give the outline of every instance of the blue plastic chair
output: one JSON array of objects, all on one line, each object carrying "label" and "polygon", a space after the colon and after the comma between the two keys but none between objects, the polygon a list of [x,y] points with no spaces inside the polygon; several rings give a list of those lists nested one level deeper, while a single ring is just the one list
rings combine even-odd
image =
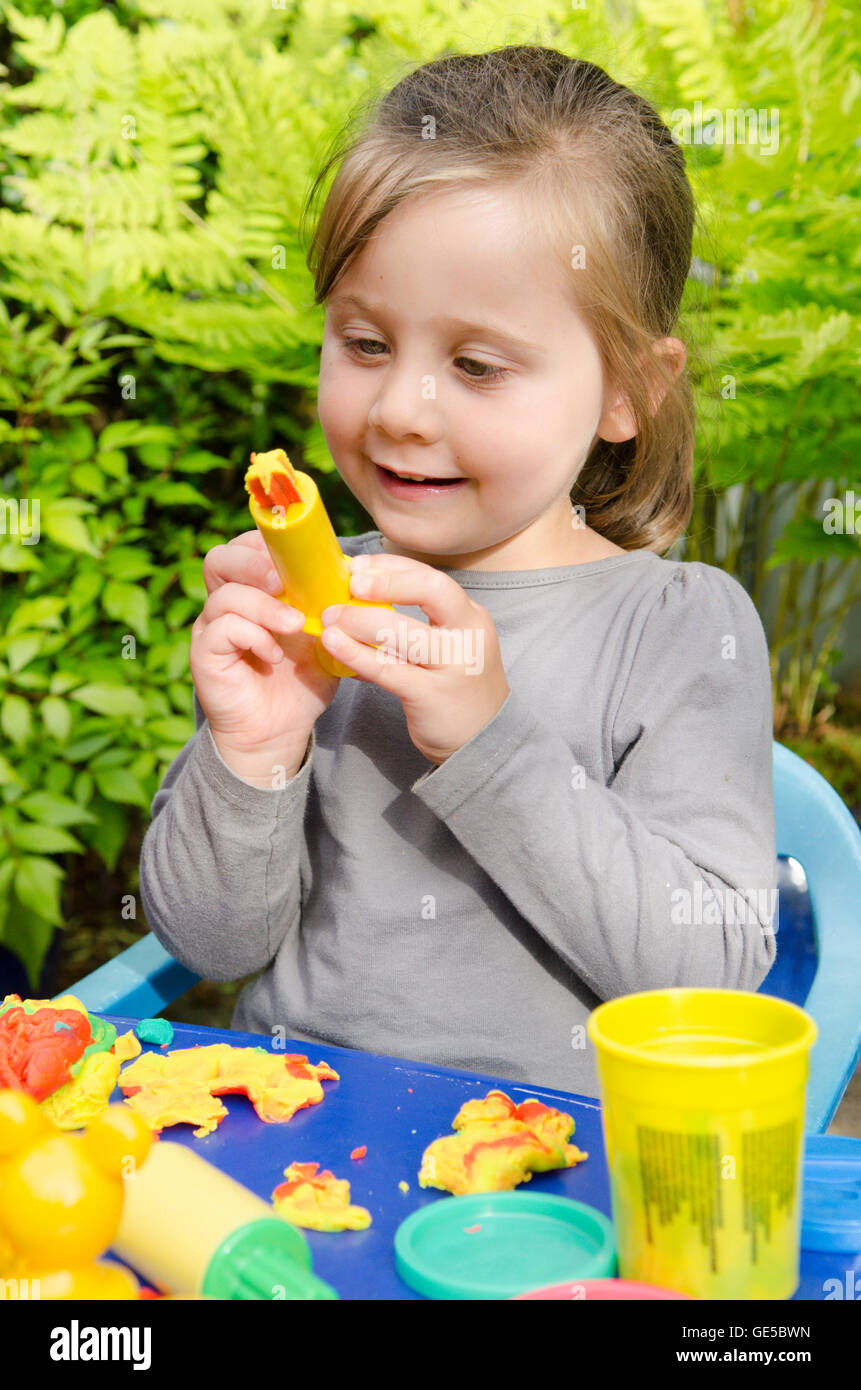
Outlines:
[{"label": "blue plastic chair", "polygon": [[[831,1121],[856,1066],[861,1045],[861,832],[843,801],[826,780],[799,756],[775,741],[773,755],[777,856],[794,859],[803,867],[807,880],[816,952],[805,959],[804,933],[783,928],[792,921],[781,895],[777,931],[778,959],[759,991],[800,1003],[813,1017],[820,1033],[812,1051],[807,1094],[806,1133],[823,1133]],[[69,989],[93,1012],[138,1018],[154,1016],[193,986],[201,978],[175,961],[151,933]]]},{"label": "blue plastic chair", "polygon": [[[861,1055],[861,831],[843,801],[826,780],[804,760],[779,743],[773,743],[773,755],[777,855],[789,856],[802,866],[807,880],[817,959],[816,971],[806,998],[796,999],[815,1020],[819,1036],[812,1050],[806,1102],[806,1132],[823,1133],[832,1120]],[[786,995],[771,985],[781,954],[782,911],[778,926],[778,960],[761,987],[762,993]]]}]

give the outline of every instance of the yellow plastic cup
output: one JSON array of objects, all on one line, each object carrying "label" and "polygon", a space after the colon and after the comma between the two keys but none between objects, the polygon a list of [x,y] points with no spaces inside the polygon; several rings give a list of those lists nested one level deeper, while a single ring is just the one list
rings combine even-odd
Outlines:
[{"label": "yellow plastic cup", "polygon": [[799,1279],[804,1111],[810,1049],[818,1036],[814,1020],[802,1009],[772,996],[732,990],[678,988],[626,995],[600,1005],[588,1018],[587,1033],[596,1050],[620,1276],[708,1299],[789,1299]]}]

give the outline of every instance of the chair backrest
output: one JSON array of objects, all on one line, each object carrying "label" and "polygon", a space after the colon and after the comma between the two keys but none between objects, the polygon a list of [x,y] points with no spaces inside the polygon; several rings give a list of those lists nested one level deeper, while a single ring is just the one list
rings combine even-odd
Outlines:
[{"label": "chair backrest", "polygon": [[[823,1133],[833,1117],[861,1054],[861,830],[838,794],[816,770],[786,747],[776,742],[772,745],[777,853],[800,862],[807,880],[818,957],[815,976],[804,1006],[817,1023],[818,1039],[812,1050],[807,1093],[805,1132]],[[769,994],[768,976],[761,989]],[[778,932],[778,956],[782,946]]]}]

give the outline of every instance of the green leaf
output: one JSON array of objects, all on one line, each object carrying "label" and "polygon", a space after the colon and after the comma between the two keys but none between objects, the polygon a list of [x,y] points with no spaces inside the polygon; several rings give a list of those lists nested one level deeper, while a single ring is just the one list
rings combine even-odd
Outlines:
[{"label": "green leaf", "polygon": [[170,742],[185,744],[195,735],[194,720],[176,716],[150,721],[147,726],[147,732],[152,734],[157,738]]},{"label": "green leaf", "polygon": [[36,635],[26,635],[7,642],[5,646],[5,652],[8,662],[10,672],[15,673],[27,665],[38,653],[42,646],[43,637]]},{"label": "green leaf", "polygon": [[80,675],[69,671],[61,670],[54,672],[51,678],[49,689],[52,695],[61,695],[67,692],[76,685],[82,683]]},{"label": "green leaf", "polygon": [[42,691],[48,689],[48,678],[47,673],[34,670],[23,670],[17,673],[15,683],[18,689],[25,690],[35,690]]},{"label": "green leaf", "polygon": [[21,797],[16,803],[16,807],[32,818],[45,825],[60,826],[95,822],[97,818],[72,799],[55,793],[36,791]]},{"label": "green leaf", "polygon": [[112,580],[105,587],[102,594],[102,605],[107,616],[126,624],[143,640],[147,640],[149,633],[149,619],[150,603],[149,596],[145,590],[135,585]]},{"label": "green leaf", "polygon": [[125,448],[146,443],[157,443],[176,444],[179,439],[179,432],[172,427],[155,424],[149,424],[140,420],[123,420],[106,425],[99,438],[99,451]]},{"label": "green leaf", "polygon": [[109,449],[98,453],[96,461],[99,468],[105,473],[119,481],[125,481],[128,474],[128,465],[125,453],[116,449]]},{"label": "green leaf", "polygon": [[5,947],[18,957],[26,967],[32,993],[36,993],[43,962],[57,927],[62,926],[62,919],[52,914],[50,898],[44,899],[47,913],[32,910],[13,897],[8,904],[8,914],[4,926],[3,937]]},{"label": "green leaf", "polygon": [[10,904],[12,881],[16,867],[16,862],[11,856],[0,861],[0,940],[3,939],[5,922]]},{"label": "green leaf", "polygon": [[112,768],[94,772],[96,785],[102,796],[108,801],[135,805],[149,810],[150,802],[139,780],[125,768]]},{"label": "green leaf", "polygon": [[41,562],[33,553],[33,548],[23,544],[16,540],[12,540],[0,545],[0,572],[15,573],[37,570],[43,567]]},{"label": "green leaf", "polygon": [[100,593],[104,583],[104,577],[98,568],[90,566],[80,571],[74,578],[67,591],[70,610],[79,610],[93,603]]},{"label": "green leaf", "polygon": [[858,559],[861,554],[859,538],[852,534],[826,533],[822,522],[812,517],[803,517],[790,522],[778,539],[771,555],[766,562],[765,569],[770,570],[793,559],[809,565],[818,561],[841,558],[847,560]]},{"label": "green leaf", "polygon": [[218,468],[233,468],[232,462],[206,450],[196,450],[182,456],[175,462],[175,467],[179,472],[196,473],[206,473]]},{"label": "green leaf", "polygon": [[0,729],[15,746],[20,749],[26,745],[32,733],[32,718],[29,702],[21,696],[7,693],[0,708]]},{"label": "green leaf", "polygon": [[59,925],[63,922],[60,911],[59,890],[60,881],[64,878],[64,871],[53,860],[41,857],[24,857],[19,863],[15,878],[15,892],[21,904],[54,925]]},{"label": "green leaf", "polygon": [[133,756],[133,750],[128,747],[112,747],[92,758],[89,762],[90,770],[94,772],[98,769],[107,767],[126,766],[131,760]]},{"label": "green leaf", "polygon": [[103,473],[93,463],[82,463],[70,472],[70,479],[72,486],[82,493],[102,498],[106,495],[105,479]]},{"label": "green leaf", "polygon": [[53,501],[45,505],[42,514],[42,526],[46,534],[59,545],[77,552],[89,554],[97,557],[101,553],[94,544],[80,513],[80,508],[84,505],[81,499],[68,499]]},{"label": "green leaf", "polygon": [[183,592],[189,597],[202,603],[206,601],[207,591],[203,576],[202,559],[196,558],[183,561],[179,567],[180,582]]},{"label": "green leaf", "polygon": [[163,481],[147,485],[147,490],[155,502],[164,507],[193,505],[208,508],[210,504],[208,499],[189,483]]},{"label": "green leaf", "polygon": [[16,848],[26,851],[39,853],[84,852],[84,847],[80,841],[63,829],[46,825],[28,825],[22,824],[13,828],[10,832],[11,841]]},{"label": "green leaf", "polygon": [[99,713],[118,717],[139,718],[144,716],[146,712],[145,704],[138,694],[127,686],[122,686],[96,682],[78,688],[71,692],[70,698]]},{"label": "green leaf", "polygon": [[105,563],[110,572],[110,579],[118,581],[131,582],[159,573],[158,566],[152,563],[145,552],[129,547],[113,546],[105,557]]},{"label": "green leaf", "polygon": [[73,794],[75,799],[79,804],[84,805],[90,802],[93,794],[94,786],[92,775],[87,771],[82,771],[76,775],[73,787]]},{"label": "green leaf", "polygon": [[12,785],[22,787],[26,786],[26,784],[17,771],[1,752],[0,754],[0,786]]},{"label": "green leaf", "polygon": [[64,751],[64,756],[70,763],[77,762],[88,762],[93,755],[113,742],[115,738],[115,733],[109,730],[108,732],[91,735],[80,739],[75,743],[68,746]]},{"label": "green leaf", "polygon": [[47,695],[41,702],[39,707],[41,716],[47,732],[62,744],[68,739],[71,727],[71,712],[68,702],[56,696]]},{"label": "green leaf", "polygon": [[108,802],[97,796],[95,803],[101,813],[96,827],[90,828],[82,833],[82,837],[101,858],[109,870],[113,870],[124,847],[129,833],[129,816],[116,802]]},{"label": "green leaf", "polygon": [[7,626],[7,635],[11,635],[23,629],[45,627],[57,629],[62,628],[61,615],[66,607],[67,598],[44,595],[18,604]]},{"label": "green leaf", "polygon": [[63,432],[58,440],[58,445],[66,462],[76,462],[91,458],[95,447],[95,440],[91,429],[83,421],[78,421]]}]

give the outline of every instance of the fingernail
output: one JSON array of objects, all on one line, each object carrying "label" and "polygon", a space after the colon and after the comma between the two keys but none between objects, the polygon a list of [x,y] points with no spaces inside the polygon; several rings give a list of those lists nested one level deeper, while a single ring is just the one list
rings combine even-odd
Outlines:
[{"label": "fingernail", "polygon": [[273,594],[278,594],[282,592],[283,588],[283,583],[277,573],[270,573],[265,580],[267,590]]},{"label": "fingernail", "polygon": [[365,554],[361,554],[352,557],[351,566],[352,570],[356,571],[368,568],[370,565],[370,557]]},{"label": "fingernail", "polygon": [[337,621],[343,609],[344,605],[340,604],[331,605],[322,611],[321,616],[321,621],[325,624]]},{"label": "fingernail", "polygon": [[355,577],[351,581],[351,591],[355,594],[361,595],[370,593],[373,586],[373,579],[371,575],[360,575]]}]

